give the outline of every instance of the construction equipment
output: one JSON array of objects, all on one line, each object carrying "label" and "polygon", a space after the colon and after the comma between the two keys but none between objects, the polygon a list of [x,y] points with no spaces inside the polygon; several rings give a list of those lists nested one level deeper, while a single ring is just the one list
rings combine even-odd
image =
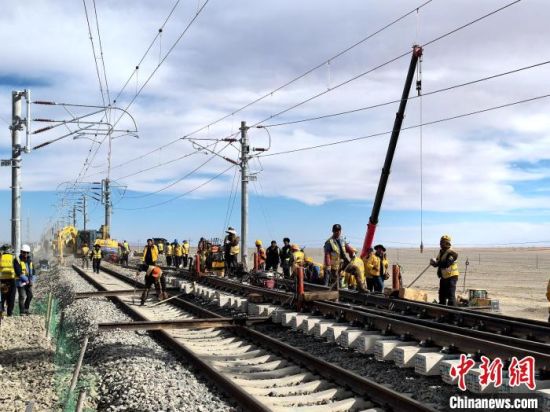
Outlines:
[{"label": "construction equipment", "polygon": [[499,301],[494,299],[489,298],[488,290],[478,289],[468,289],[468,297],[459,296],[457,300],[459,306],[464,306],[469,307],[475,310],[489,310],[493,312],[497,312],[500,310]]},{"label": "construction equipment", "polygon": [[361,258],[367,256],[369,250],[372,246],[375,232],[382,203],[386,187],[390,173],[391,167],[405,112],[414,75],[418,61],[422,55],[423,51],[422,46],[414,45],[410,63],[399,107],[394,123],[390,140],[375,199],[373,205],[372,212],[369,221],[361,253]]},{"label": "construction equipment", "polygon": [[59,258],[62,265],[64,261],[65,246],[73,256],[76,252],[77,237],[78,231],[74,226],[66,226],[57,232],[56,240],[56,244]]}]

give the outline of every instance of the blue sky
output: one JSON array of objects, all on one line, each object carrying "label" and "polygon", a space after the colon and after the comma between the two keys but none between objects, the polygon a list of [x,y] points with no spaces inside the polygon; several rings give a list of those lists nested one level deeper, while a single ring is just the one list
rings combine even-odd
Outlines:
[{"label": "blue sky", "polygon": [[[338,58],[327,59],[422,3],[402,0],[386,4],[374,1],[351,0],[344,3],[329,1],[238,1],[230,8],[218,0],[211,0],[148,82],[144,83],[203,3],[178,4],[159,38],[153,40],[174,3],[96,0],[105,67],[99,58],[96,70],[83,5],[67,1],[30,0],[27,4],[5,3],[0,19],[0,34],[5,41],[5,53],[14,58],[0,62],[0,120],[7,135],[0,142],[0,158],[9,158],[9,127],[11,90],[31,88],[32,99],[96,105],[101,105],[109,85],[111,101],[118,94],[117,106],[128,109],[137,124],[139,139],[127,136],[113,140],[110,178],[127,189],[115,193],[112,234],[135,242],[154,235],[178,239],[221,236],[226,221],[229,195],[235,184],[233,170],[196,189],[231,165],[224,160],[198,151],[189,139],[173,141],[200,129],[192,139],[220,139],[237,132],[241,120],[268,125],[356,109],[400,98],[409,59],[408,55],[340,87],[336,86],[409,50],[413,43],[423,44],[509,2],[505,1],[436,0]],[[442,233],[450,233],[459,245],[485,245],[547,241],[550,227],[550,98],[423,127],[421,151],[419,128],[402,131],[382,209],[377,239],[390,245],[413,246],[420,244],[420,195],[422,190],[424,244],[436,245]],[[255,128],[248,131],[252,147],[272,147],[260,161],[251,160],[251,170],[258,173],[259,182],[250,186],[250,240],[288,237],[313,248],[329,236],[332,223],[342,223],[346,237],[359,246],[369,217],[389,137],[385,135],[324,148],[273,157],[275,153],[388,131],[392,127],[397,104],[316,121],[269,127],[270,134]],[[424,93],[550,60],[548,49],[547,2],[539,0],[521,2],[425,48],[422,69]],[[27,215],[31,217],[33,240],[51,223],[66,218],[76,194],[63,194],[64,182],[101,180],[107,176],[108,145],[93,143],[103,138],[88,135],[75,139],[71,137],[23,156],[23,236],[25,240]],[[546,88],[550,63],[539,67],[426,97],[409,101],[403,127],[431,121],[550,93]],[[0,168],[1,215],[0,238],[8,240],[10,232],[10,169]],[[32,105],[33,117],[63,119],[88,113],[85,108]],[[102,206],[90,201],[90,227],[99,227],[103,221]],[[32,137],[35,145],[68,132],[62,127]],[[319,69],[270,95],[269,92],[324,61]],[[95,54],[100,55],[96,20],[90,15]],[[240,228],[238,195],[229,224]],[[116,127],[130,130],[135,126],[129,116],[122,116]],[[229,145],[219,154],[236,160],[238,151]],[[280,115],[276,114],[318,94],[323,95]],[[267,93],[268,97],[231,116],[235,111]],[[150,43],[152,48],[135,75],[135,68]],[[188,195],[154,208],[147,208],[191,191]],[[17,27],[29,27],[24,36],[14,36]],[[33,131],[45,125],[33,122]]]}]

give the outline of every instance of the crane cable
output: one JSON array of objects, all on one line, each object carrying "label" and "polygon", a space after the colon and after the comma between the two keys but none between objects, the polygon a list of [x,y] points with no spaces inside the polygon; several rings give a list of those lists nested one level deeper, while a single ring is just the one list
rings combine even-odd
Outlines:
[{"label": "crane cable", "polygon": [[[422,68],[423,56],[421,55],[418,61],[417,68],[417,75],[416,88],[419,101],[419,150],[420,154],[419,158],[420,174],[420,253],[422,254],[424,249],[423,236],[423,126],[423,111],[422,80]],[[418,40],[420,24],[420,16],[417,8],[417,26],[416,35]]]}]

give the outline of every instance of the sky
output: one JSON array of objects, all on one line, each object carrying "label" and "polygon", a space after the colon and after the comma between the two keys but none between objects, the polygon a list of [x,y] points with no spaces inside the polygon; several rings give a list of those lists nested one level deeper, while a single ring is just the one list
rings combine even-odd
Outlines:
[{"label": "sky", "polygon": [[[549,94],[550,50],[548,46],[550,6],[546,0],[522,0],[464,28],[460,27],[513,2],[492,0],[373,1],[283,0],[193,1],[62,1],[30,0],[26,2],[1,2],[0,31],[5,59],[0,60],[0,120],[6,137],[0,140],[0,158],[10,158],[11,90],[31,90],[31,100],[94,106],[113,105],[106,118],[115,126],[111,148],[96,122],[105,121],[102,113],[82,118],[95,124],[73,123],[32,135],[31,147],[89,126],[87,134],[74,134],[22,156],[22,240],[35,240],[55,222],[66,221],[76,201],[87,195],[89,227],[98,228],[104,222],[103,205],[94,200],[97,183],[106,178],[111,155],[109,178],[114,182],[112,236],[142,243],[148,236],[196,240],[200,237],[221,237],[228,224],[240,230],[240,183],[232,162],[239,159],[239,144],[214,141],[238,135],[241,121],[268,127],[248,129],[251,147],[269,150],[255,151],[249,167],[257,180],[249,184],[249,241],[289,238],[305,246],[318,247],[329,237],[332,224],[340,223],[349,242],[360,246],[371,211],[392,128],[415,43],[424,46],[420,77],[424,96],[420,99],[413,84],[380,216],[376,240],[393,247],[435,246],[443,233],[451,234],[456,245],[471,246],[550,244],[550,97],[449,120],[440,120]],[[94,112],[91,107],[31,104],[31,119],[67,120]],[[11,168],[0,168],[0,239],[10,239]],[[283,152],[373,135],[363,139],[291,153]],[[437,93],[436,91],[519,69],[523,70]],[[303,122],[298,121],[348,111],[352,113]],[[50,124],[32,120],[32,132]],[[217,155],[201,150],[198,145],[208,145]],[[82,229],[82,214],[77,214],[77,226]]]}]

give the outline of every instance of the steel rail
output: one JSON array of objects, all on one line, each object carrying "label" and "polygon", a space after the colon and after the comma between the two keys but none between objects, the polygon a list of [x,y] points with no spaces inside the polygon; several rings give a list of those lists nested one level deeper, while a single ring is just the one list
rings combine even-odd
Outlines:
[{"label": "steel rail", "polygon": [[[244,326],[238,326],[232,330],[258,344],[303,367],[340,385],[346,386],[355,393],[368,399],[388,409],[395,411],[434,411],[434,409],[406,395],[402,394],[362,376],[357,375],[338,366],[316,358],[305,352]],[[176,306],[182,307],[202,317],[217,318],[223,319],[223,316],[213,312],[180,298],[175,298],[170,303]],[[190,353],[189,357],[194,362],[199,361],[203,364],[208,366],[207,374],[223,391],[240,389],[231,382],[232,387],[226,387],[226,378],[220,375],[221,379],[210,375],[218,373],[206,363],[197,358],[194,354]],[[162,340],[166,340],[170,346],[174,346],[179,351],[189,352],[185,347],[175,340],[163,330],[151,332],[155,334],[161,334]],[[102,267],[101,270],[119,279],[139,286],[140,282],[129,278],[107,267]],[[250,410],[266,410],[264,405],[260,404],[246,393],[242,401],[249,402],[249,397],[260,406],[249,406],[235,397],[243,406]],[[74,269],[86,279],[92,280],[94,285],[102,286],[73,264]],[[110,299],[118,300],[121,305],[128,306],[116,297],[110,297]],[[140,315],[134,311],[138,320],[146,320]],[[132,307],[127,308],[133,311]],[[230,396],[235,396],[230,392]]]}]

